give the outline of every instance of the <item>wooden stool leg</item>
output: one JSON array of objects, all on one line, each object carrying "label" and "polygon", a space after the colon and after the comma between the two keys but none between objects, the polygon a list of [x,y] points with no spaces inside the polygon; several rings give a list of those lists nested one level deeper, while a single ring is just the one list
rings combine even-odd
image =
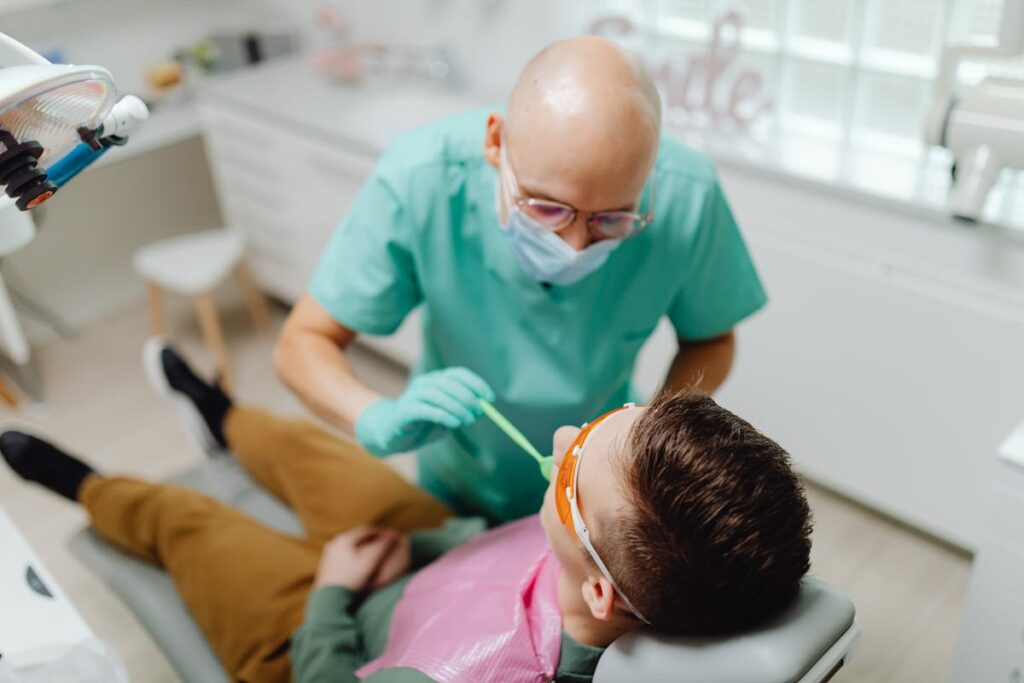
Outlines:
[{"label": "wooden stool leg", "polygon": [[20,402],[18,396],[11,388],[3,377],[0,377],[0,400],[10,408],[17,408]]},{"label": "wooden stool leg", "polygon": [[152,282],[147,282],[149,320],[150,334],[154,336],[162,336],[164,332],[163,323],[163,315],[162,292],[159,286]]},{"label": "wooden stool leg", "polygon": [[211,294],[207,292],[195,296],[195,304],[204,340],[213,358],[215,366],[221,377],[221,386],[229,393],[233,390],[232,379],[223,336],[217,315],[216,307]]},{"label": "wooden stool leg", "polygon": [[235,275],[238,282],[243,291],[249,313],[255,327],[262,332],[269,331],[271,326],[271,318],[264,295],[256,286],[246,265],[242,262],[235,270]]}]

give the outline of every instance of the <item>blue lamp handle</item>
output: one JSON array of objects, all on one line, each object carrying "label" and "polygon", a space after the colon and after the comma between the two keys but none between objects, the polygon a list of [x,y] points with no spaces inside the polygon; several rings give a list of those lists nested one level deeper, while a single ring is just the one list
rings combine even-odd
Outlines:
[{"label": "blue lamp handle", "polygon": [[96,150],[82,141],[67,154],[51,166],[47,172],[49,179],[59,188],[65,184],[83,170],[101,157],[110,147],[103,146]]}]

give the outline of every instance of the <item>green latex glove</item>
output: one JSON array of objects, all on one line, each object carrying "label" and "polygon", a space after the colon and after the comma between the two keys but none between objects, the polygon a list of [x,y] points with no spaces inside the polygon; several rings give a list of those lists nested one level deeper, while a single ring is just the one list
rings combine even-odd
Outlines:
[{"label": "green latex glove", "polygon": [[442,437],[447,432],[472,424],[483,414],[479,400],[494,400],[494,392],[482,378],[465,368],[452,368],[427,373],[415,378],[404,393],[396,399],[379,399],[365,408],[356,421],[355,432],[360,443],[370,452],[376,455],[384,455],[413,450]]}]

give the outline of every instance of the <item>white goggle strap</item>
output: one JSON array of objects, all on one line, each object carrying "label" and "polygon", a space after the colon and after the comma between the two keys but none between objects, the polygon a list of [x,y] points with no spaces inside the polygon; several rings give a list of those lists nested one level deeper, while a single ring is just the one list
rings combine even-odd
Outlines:
[{"label": "white goggle strap", "polygon": [[[618,586],[607,567],[593,546],[589,538],[589,532],[582,518],[576,497],[572,495],[572,491],[578,491],[578,479],[581,466],[581,457],[575,469],[572,489],[566,489],[565,495],[569,499],[571,512],[577,536],[605,578],[609,581],[616,593],[634,615],[644,623],[650,623],[634,606]],[[587,441],[603,427],[603,422],[595,427],[593,431],[589,434],[583,444],[577,447],[577,457],[582,453]],[[628,403],[623,407],[634,408],[636,404]]]},{"label": "white goggle strap", "polygon": [[630,611],[641,621],[648,624],[650,623],[637,609],[620,589],[589,539],[589,533],[580,515],[579,509],[575,499],[570,499],[570,505],[575,528],[579,539],[605,578],[609,581],[616,593],[622,600]]}]

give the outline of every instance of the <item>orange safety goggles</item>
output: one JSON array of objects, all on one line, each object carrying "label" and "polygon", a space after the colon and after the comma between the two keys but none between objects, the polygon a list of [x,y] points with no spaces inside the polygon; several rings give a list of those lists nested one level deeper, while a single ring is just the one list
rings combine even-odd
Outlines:
[{"label": "orange safety goggles", "polygon": [[580,540],[599,569],[632,613],[643,622],[649,623],[622,592],[590,540],[589,532],[583,520],[577,491],[580,465],[587,444],[592,436],[598,432],[602,424],[611,416],[622,411],[636,408],[635,404],[629,403],[622,407],[609,411],[589,423],[585,424],[564,456],[555,480],[555,490],[554,495],[556,507],[561,523]]},{"label": "orange safety goggles", "polygon": [[567,451],[559,468],[556,479],[555,497],[556,507],[560,520],[567,529],[576,533],[571,507],[574,503],[579,507],[576,494],[576,490],[578,479],[578,470],[583,450],[590,436],[605,419],[629,407],[624,406],[612,410],[585,424]]}]

